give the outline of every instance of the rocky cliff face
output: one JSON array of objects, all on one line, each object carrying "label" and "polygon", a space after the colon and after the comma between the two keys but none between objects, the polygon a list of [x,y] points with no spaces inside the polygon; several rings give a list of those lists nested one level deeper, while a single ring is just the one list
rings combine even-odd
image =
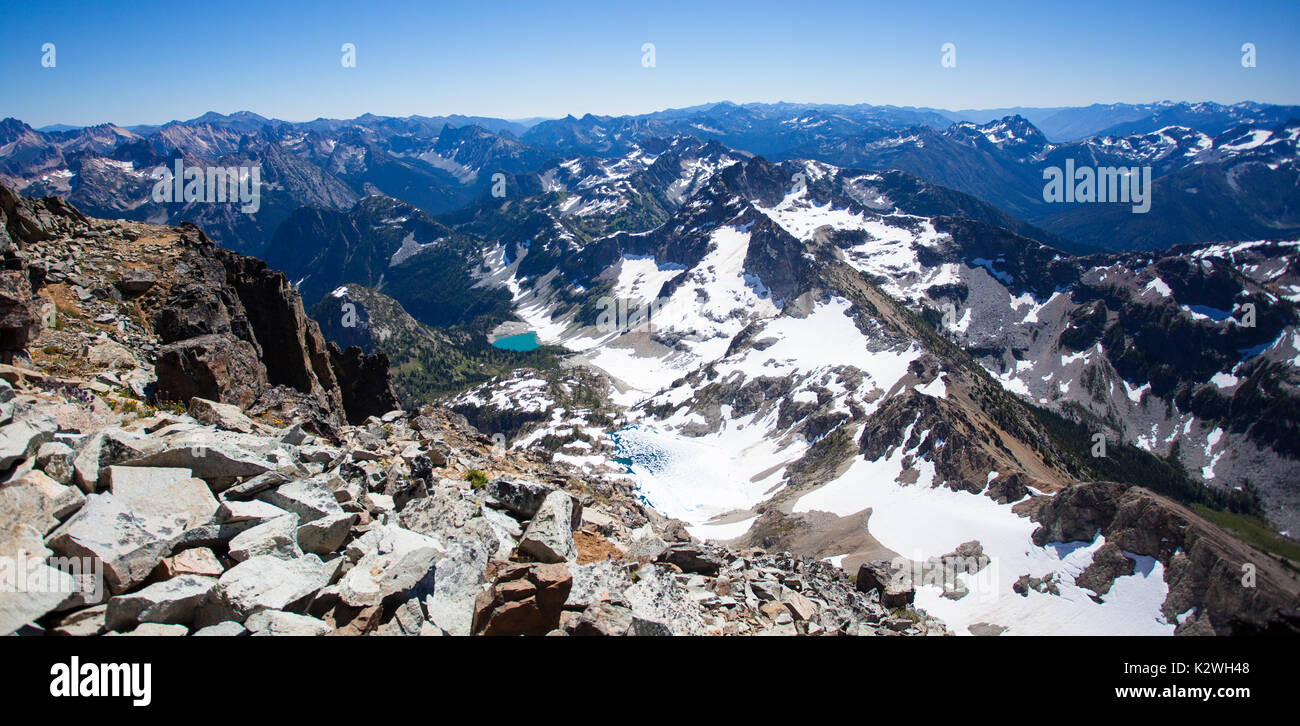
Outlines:
[{"label": "rocky cliff face", "polygon": [[1283,560],[1270,557],[1241,543],[1179,504],[1143,488],[1119,483],[1077,483],[1042,501],[1033,518],[1041,525],[1032,535],[1035,543],[1092,541],[1099,533],[1107,543],[1075,581],[1102,596],[1108,591],[1116,576],[1133,569],[1133,555],[1152,557],[1164,564],[1169,591],[1162,608],[1165,616],[1178,622],[1177,634],[1215,635],[1250,634],[1300,634],[1300,573]]},{"label": "rocky cliff face", "polygon": [[195,396],[262,411],[282,407],[287,399],[312,410],[312,425],[320,430],[346,422],[358,422],[396,407],[384,356],[340,351],[325,340],[284,275],[259,260],[218,248],[196,227],[164,228],[132,223],[91,221],[57,200],[26,201],[0,189],[5,225],[5,276],[0,282],[0,343],[9,358],[24,356],[44,324],[48,331],[34,357],[73,367],[81,349],[121,346],[133,369],[127,373],[150,398],[187,404]]}]

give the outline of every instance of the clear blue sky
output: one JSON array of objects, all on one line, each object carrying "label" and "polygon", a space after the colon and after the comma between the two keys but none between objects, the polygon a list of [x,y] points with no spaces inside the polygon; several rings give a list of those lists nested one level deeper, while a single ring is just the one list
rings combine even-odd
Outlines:
[{"label": "clear blue sky", "polygon": [[[506,117],[636,113],[721,100],[896,104],[956,109],[1171,100],[1300,103],[1300,0],[1218,2],[1121,0],[1013,2],[824,2],[797,0],[618,2],[480,0],[476,2],[188,2],[81,3],[17,0],[7,3],[0,26],[0,113],[33,124],[152,123],[244,109],[287,120],[352,116],[462,113]],[[1257,68],[1242,69],[1240,46],[1247,41],[1257,45]],[[940,47],[949,41],[957,45],[957,68],[941,68]],[[347,41],[357,46],[357,68],[342,68],[340,46]],[[56,43],[57,67],[41,67],[41,45]],[[641,67],[641,45],[655,43],[657,67]]]}]

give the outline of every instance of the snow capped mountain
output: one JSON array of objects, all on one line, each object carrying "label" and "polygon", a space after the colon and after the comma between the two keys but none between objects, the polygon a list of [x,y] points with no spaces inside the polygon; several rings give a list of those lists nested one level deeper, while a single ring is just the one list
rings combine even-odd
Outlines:
[{"label": "snow capped mountain", "polygon": [[[1174,417],[1186,449],[1236,446],[1239,464],[1214,463],[1207,484],[1235,481],[1242,471],[1271,471],[1272,483],[1256,482],[1274,514],[1291,508],[1283,482],[1296,476],[1295,461],[1267,444],[1263,431],[1238,430],[1204,407],[1135,410],[1131,396],[1168,383],[1159,362],[1140,367],[1119,352],[1106,359],[1108,343],[1150,335],[1140,310],[1105,316],[1095,305],[1118,294],[1104,271],[1132,260],[1075,258],[1015,234],[964,218],[908,214],[889,197],[909,198],[897,178],[798,160],[777,165],[755,158],[707,164],[714,173],[657,227],[589,236],[562,233],[507,236],[485,250],[479,286],[507,291],[520,321],[542,341],[574,352],[569,365],[594,372],[606,385],[519,372],[457,396],[452,405],[524,448],[543,446],[556,458],[606,477],[633,476],[646,502],[685,523],[693,535],[825,558],[851,570],[860,562],[897,556],[917,564],[941,559],[974,541],[999,567],[918,588],[917,601],[967,633],[992,625],[1018,633],[1077,632],[1169,633],[1196,620],[1199,610],[1170,595],[1178,578],[1166,572],[1173,553],[1120,553],[1106,537],[1034,544],[1033,512],[1099,465],[1042,433],[1043,417],[1020,402],[1067,414],[1086,398],[1112,445],[1139,462],[1158,462],[1142,450],[1167,455],[1169,441],[1148,439],[1147,421]],[[1150,260],[1151,271],[1123,283],[1137,306],[1177,309],[1230,349],[1273,334],[1289,341],[1295,326],[1294,307],[1246,280],[1234,294],[1218,276],[1187,269],[1157,285],[1155,273],[1172,263]],[[636,177],[649,159],[640,148],[615,163],[573,159],[554,166],[549,189],[595,187]],[[1279,364],[1289,353],[1277,352],[1202,362],[1205,383],[1179,381],[1190,396],[1245,367]],[[1257,326],[1235,331],[1205,305],[1209,289],[1257,304]],[[1289,284],[1289,263],[1270,250],[1251,260],[1267,284]],[[557,199],[531,212],[561,221],[567,200]],[[1100,562],[1115,556],[1132,569],[1106,570]],[[1098,389],[1090,380],[1108,374],[1114,388]],[[1086,344],[1092,327],[1107,344]]]}]

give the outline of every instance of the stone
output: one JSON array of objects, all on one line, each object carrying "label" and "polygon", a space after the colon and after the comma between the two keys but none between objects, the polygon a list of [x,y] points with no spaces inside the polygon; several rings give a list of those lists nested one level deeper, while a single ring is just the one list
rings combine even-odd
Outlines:
[{"label": "stone", "polygon": [[42,587],[19,591],[7,586],[0,588],[0,636],[9,635],[59,607],[77,588],[77,584],[71,574],[50,567],[35,560],[26,561],[22,558],[15,559],[11,556],[5,556],[0,562],[0,581],[7,582],[13,577],[22,577],[24,582],[37,581],[43,583]]},{"label": "stone", "polygon": [[573,515],[573,499],[567,494],[558,490],[549,493],[524,532],[519,545],[520,550],[539,561],[548,563],[576,561],[577,553],[572,531]]},{"label": "stone", "polygon": [[874,590],[879,592],[881,605],[890,609],[900,608],[912,603],[915,596],[915,590],[905,570],[899,568],[890,562],[884,560],[865,562],[860,565],[854,587],[861,592],[868,593]]},{"label": "stone", "polygon": [[424,603],[430,621],[450,635],[468,635],[472,633],[475,598],[482,589],[486,567],[491,554],[478,527],[486,530],[487,526],[480,518],[467,525],[465,536],[454,539],[445,539],[441,542],[442,554],[434,563],[433,592],[425,596]]},{"label": "stone", "polygon": [[180,515],[184,517],[186,528],[200,526],[212,522],[220,505],[205,482],[191,476],[190,469],[166,467],[142,467],[114,465],[107,467],[107,484],[110,492],[125,505],[140,513],[162,516]]},{"label": "stone", "polygon": [[213,441],[213,443],[189,442],[170,444],[160,451],[119,462],[132,467],[172,467],[190,469],[194,476],[207,481],[256,476],[275,469],[274,464],[265,458],[228,444]]},{"label": "stone", "polygon": [[109,633],[109,635],[122,636],[148,636],[152,637],[169,636],[186,636],[189,632],[187,628],[183,625],[151,623],[145,623],[130,631],[119,633]]},{"label": "stone", "polygon": [[391,525],[382,528],[373,540],[374,544],[339,581],[339,597],[346,604],[357,607],[380,604],[390,596],[410,590],[431,574],[438,559],[445,555],[445,550],[432,538]]},{"label": "stone", "polygon": [[213,577],[219,577],[224,573],[225,569],[212,550],[206,547],[195,547],[178,552],[174,555],[163,559],[156,570],[155,575],[163,579],[171,578],[185,575],[195,575]]},{"label": "stone", "polygon": [[183,515],[164,516],[138,513],[109,493],[89,495],[81,510],[51,533],[46,543],[51,550],[65,557],[94,557],[102,563],[106,584],[111,592],[120,593],[145,579],[171,547],[172,543],[184,530],[185,519]]},{"label": "stone", "polygon": [[124,271],[121,277],[116,283],[117,288],[126,296],[131,297],[139,296],[153,288],[157,281],[156,274],[146,269],[129,269]]},{"label": "stone", "polygon": [[196,616],[196,623],[207,625],[227,620],[243,622],[250,616],[262,610],[298,610],[305,607],[312,596],[330,582],[330,569],[315,555],[308,555],[292,560],[267,555],[253,557],[236,565],[224,573]]},{"label": "stone", "polygon": [[518,479],[498,478],[487,483],[483,491],[484,498],[492,506],[504,509],[522,519],[530,519],[538,512],[546,498],[552,493],[558,491],[555,487],[535,482]]},{"label": "stone", "polygon": [[392,496],[374,492],[370,492],[363,495],[359,501],[360,505],[367,511],[373,515],[379,515],[391,513],[396,511],[396,504]]},{"label": "stone", "polygon": [[303,553],[297,543],[298,518],[296,514],[288,513],[282,516],[260,523],[236,535],[229,543],[229,553],[231,558],[239,562],[247,560],[253,557],[270,556],[292,559],[300,557]]},{"label": "stone", "polygon": [[9,469],[19,462],[35,455],[42,445],[53,440],[57,425],[50,419],[36,418],[31,420],[15,420],[0,428],[0,470]]},{"label": "stone", "polygon": [[676,543],[670,546],[658,555],[655,561],[670,563],[679,567],[684,573],[697,573],[715,577],[727,563],[726,553],[718,548],[687,542],[689,543]]},{"label": "stone", "polygon": [[567,565],[527,563],[509,566],[498,573],[497,578],[492,587],[478,595],[473,603],[473,631],[485,635],[543,635],[559,628],[561,614],[572,585],[572,575]]},{"label": "stone", "polygon": [[191,622],[196,608],[213,589],[217,582],[216,578],[193,575],[183,575],[153,584],[133,593],[120,595],[110,599],[107,604],[105,624],[108,629],[120,631],[134,626],[139,623],[187,624]]},{"label": "stone", "polygon": [[263,491],[256,495],[258,499],[298,515],[301,525],[329,515],[338,515],[344,513],[333,493],[321,478],[309,478],[283,484],[276,488]]},{"label": "stone", "polygon": [[73,462],[75,483],[86,493],[97,491],[107,486],[107,467],[150,455],[155,447],[149,441],[119,430],[110,429],[90,434],[79,443]]},{"label": "stone", "polygon": [[258,524],[289,514],[287,510],[259,500],[249,501],[226,501],[221,503],[216,515],[216,522],[224,524],[236,524],[245,523],[251,526]]},{"label": "stone", "polygon": [[36,467],[58,483],[66,485],[75,483],[73,462],[75,457],[75,451],[66,444],[54,441],[42,444],[37,450],[35,463]]},{"label": "stone", "polygon": [[297,542],[303,551],[324,555],[338,550],[346,540],[356,519],[356,514],[339,513],[325,516],[299,526],[297,530]]},{"label": "stone", "polygon": [[105,338],[92,345],[87,354],[87,358],[91,365],[97,368],[120,369],[132,369],[138,366],[138,362],[133,352],[125,346],[110,339]]},{"label": "stone", "polygon": [[303,615],[275,610],[262,610],[252,615],[245,621],[244,626],[252,636],[322,636],[330,633],[333,629],[330,625],[319,619]]},{"label": "stone", "polygon": [[235,637],[246,636],[250,632],[242,624],[232,621],[225,621],[202,628],[192,633],[192,636],[204,636]]},{"label": "stone", "polygon": [[787,588],[783,593],[782,602],[795,620],[803,622],[812,620],[818,612],[818,606],[805,596],[798,592]]},{"label": "stone", "polygon": [[237,407],[230,404],[221,403],[198,397],[194,397],[190,401],[188,409],[189,414],[198,422],[205,425],[211,425],[223,430],[244,433],[250,433],[256,430],[256,424]]},{"label": "stone", "polygon": [[631,634],[635,617],[630,609],[624,606],[603,602],[594,605],[583,611],[580,616],[572,621],[566,629],[569,634],[579,636],[622,636]]},{"label": "stone", "polygon": [[53,635],[77,637],[98,635],[105,630],[107,603],[104,603],[77,610],[63,615],[50,631]]},{"label": "stone", "polygon": [[288,481],[288,477],[277,471],[266,471],[260,474],[248,478],[225,489],[222,493],[223,500],[232,501],[243,501],[252,499],[258,494],[269,489],[275,488]]},{"label": "stone", "polygon": [[417,598],[412,598],[404,603],[395,610],[389,623],[381,626],[378,634],[388,634],[410,636],[418,636],[428,625],[441,634],[441,630],[434,626],[425,618],[424,611]]},{"label": "stone", "polygon": [[707,631],[702,608],[673,577],[666,568],[655,566],[643,566],[637,570],[637,578],[633,585],[625,591],[623,596],[634,615],[648,621],[663,624],[675,635],[704,635]]},{"label": "stone", "polygon": [[266,370],[252,344],[228,333],[220,333],[197,336],[166,345],[160,350],[155,362],[158,395],[163,399],[187,403],[195,397],[236,405],[242,409],[249,408],[268,385]]},{"label": "stone", "polygon": [[613,601],[622,602],[626,591],[633,583],[627,564],[611,560],[601,560],[571,567],[573,582],[570,593],[566,602],[566,607],[574,609],[582,609],[598,602]]},{"label": "stone", "polygon": [[[0,485],[0,525],[11,527],[18,523],[24,523],[38,530],[42,536],[80,509],[86,499],[79,489],[59,484],[38,470],[30,470]],[[0,543],[3,537],[0,533]]]}]

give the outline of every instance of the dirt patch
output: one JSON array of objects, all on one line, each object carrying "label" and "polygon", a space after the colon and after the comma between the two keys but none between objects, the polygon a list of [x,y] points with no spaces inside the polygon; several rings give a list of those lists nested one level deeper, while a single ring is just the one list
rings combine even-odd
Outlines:
[{"label": "dirt patch", "polygon": [[581,530],[574,533],[574,540],[577,552],[577,564],[586,564],[611,558],[618,559],[623,558],[623,553],[608,540],[599,534],[585,530]]}]

